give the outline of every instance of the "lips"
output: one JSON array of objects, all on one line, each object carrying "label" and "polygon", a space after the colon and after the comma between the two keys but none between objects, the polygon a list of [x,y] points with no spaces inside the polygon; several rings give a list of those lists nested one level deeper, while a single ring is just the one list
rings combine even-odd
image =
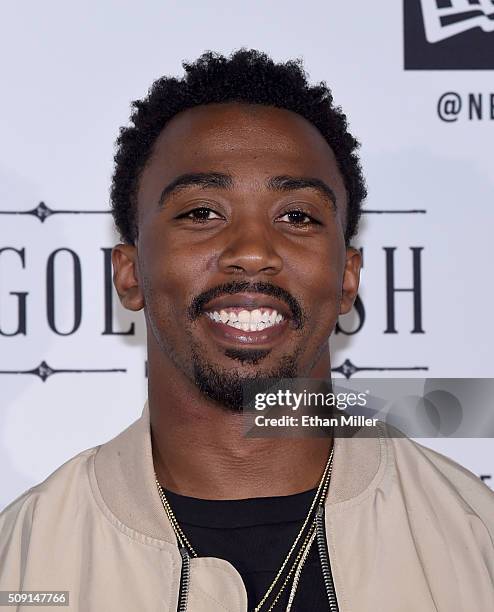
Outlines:
[{"label": "lips", "polygon": [[270,308],[257,308],[250,311],[243,308],[231,307],[227,307],[218,311],[207,311],[206,314],[212,320],[217,323],[222,323],[231,327],[245,331],[259,331],[280,324],[284,319],[282,315],[275,310]]},{"label": "lips", "polygon": [[264,345],[271,345],[276,339],[280,337],[287,328],[291,316],[289,310],[285,304],[273,297],[264,295],[243,293],[243,294],[226,295],[208,302],[203,309],[209,330],[219,341],[228,345],[234,344],[253,345],[259,346]]},{"label": "lips", "polygon": [[206,312],[219,312],[223,310],[227,311],[232,309],[238,312],[242,310],[250,311],[259,310],[266,310],[275,311],[285,319],[291,319],[291,313],[285,303],[273,297],[256,293],[237,293],[239,294],[226,295],[212,300],[205,305],[203,309]]}]

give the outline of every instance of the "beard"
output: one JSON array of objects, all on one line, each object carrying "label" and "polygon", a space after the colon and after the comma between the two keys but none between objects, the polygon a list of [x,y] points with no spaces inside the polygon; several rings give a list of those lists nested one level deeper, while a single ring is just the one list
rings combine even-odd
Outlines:
[{"label": "beard", "polygon": [[[270,369],[258,368],[253,375],[234,368],[225,369],[206,361],[199,346],[195,344],[190,333],[190,345],[192,349],[192,360],[193,382],[203,395],[228,411],[240,413],[262,386],[271,381],[286,378],[294,378],[298,376],[298,358],[300,351],[282,356],[276,366]],[[264,282],[250,283],[246,281],[234,281],[209,289],[193,299],[187,311],[189,321],[193,322],[203,314],[203,307],[209,301],[222,294],[233,294],[248,290],[277,297],[288,305],[292,316],[292,325],[294,329],[301,329],[304,325],[306,315],[297,299],[280,287]],[[240,348],[224,349],[224,355],[242,364],[256,366],[272,352],[268,349]]]},{"label": "beard", "polygon": [[[283,355],[272,369],[259,367],[253,375],[234,367],[226,369],[203,359],[205,351],[195,339],[190,325],[203,314],[203,305],[215,297],[226,293],[230,294],[250,290],[279,298],[287,303],[291,312],[293,329],[303,329],[307,315],[297,300],[283,289],[268,283],[259,282],[254,284],[243,281],[237,281],[225,284],[206,291],[193,299],[188,308],[184,328],[191,351],[188,359],[176,348],[164,330],[176,323],[162,316],[160,302],[151,285],[144,276],[145,311],[149,326],[159,347],[183,374],[192,382],[205,397],[229,412],[241,413],[244,407],[263,386],[271,386],[273,380],[296,378],[299,374],[298,358],[303,349],[297,349],[291,354]],[[224,355],[241,363],[256,366],[271,353],[270,349],[238,348],[224,349]]]},{"label": "beard", "polygon": [[[254,395],[267,386],[271,386],[274,380],[289,378],[298,377],[297,354],[283,356],[275,368],[268,370],[260,370],[254,374],[242,374],[238,371],[233,369],[228,370],[215,366],[201,358],[199,351],[193,349],[192,354],[194,383],[197,387],[208,399],[213,401],[229,412],[241,413],[246,405],[253,399]],[[242,364],[247,363],[256,365],[269,354],[269,350],[228,349],[225,354],[231,358],[239,360]]]}]

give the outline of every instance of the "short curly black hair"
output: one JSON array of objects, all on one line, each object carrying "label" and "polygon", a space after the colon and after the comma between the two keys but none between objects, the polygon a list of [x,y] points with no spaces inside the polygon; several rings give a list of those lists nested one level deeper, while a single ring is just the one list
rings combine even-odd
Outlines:
[{"label": "short curly black hair", "polygon": [[348,208],[345,240],[347,244],[356,233],[361,212],[361,205],[367,194],[359,158],[356,153],[360,143],[347,131],[347,120],[340,107],[334,107],[332,93],[324,82],[311,86],[300,59],[277,64],[264,53],[256,50],[239,49],[228,57],[210,51],[203,54],[193,63],[184,62],[185,76],[180,79],[164,76],[153,83],[146,98],[132,102],[131,126],[121,128],[116,144],[115,165],[110,195],[113,218],[123,241],[134,245],[137,237],[137,208],[136,197],[141,173],[163,128],[177,113],[193,107],[215,103],[238,102],[283,108],[298,113],[314,125],[329,144],[335,156],[346,187]]}]

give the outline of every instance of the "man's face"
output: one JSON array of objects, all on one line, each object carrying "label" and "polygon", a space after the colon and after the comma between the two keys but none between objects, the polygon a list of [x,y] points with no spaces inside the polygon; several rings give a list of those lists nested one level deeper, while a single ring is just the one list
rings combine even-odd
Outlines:
[{"label": "man's face", "polygon": [[328,350],[328,338],[340,313],[349,311],[357,292],[360,263],[359,252],[345,248],[346,192],[333,153],[317,129],[299,115],[282,109],[233,103],[197,107],[178,114],[166,125],[142,174],[138,194],[138,236],[136,247],[120,245],[114,249],[115,284],[125,307],[135,310],[144,307],[148,329],[149,360],[155,351],[173,369],[177,369],[212,399],[230,408],[238,409],[241,398],[240,382],[251,378],[309,376]]}]

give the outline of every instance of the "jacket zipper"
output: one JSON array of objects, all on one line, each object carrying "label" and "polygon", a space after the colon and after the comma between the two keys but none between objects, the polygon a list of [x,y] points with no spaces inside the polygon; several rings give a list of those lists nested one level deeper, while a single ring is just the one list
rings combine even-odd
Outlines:
[{"label": "jacket zipper", "polygon": [[329,555],[327,550],[324,523],[324,506],[320,505],[318,508],[316,515],[316,534],[318,550],[320,559],[325,587],[328,599],[330,612],[339,612],[339,611],[330,564]]},{"label": "jacket zipper", "polygon": [[[321,504],[318,508],[316,515],[316,536],[318,549],[326,591],[330,608],[330,612],[339,612],[339,610],[330,565],[329,555],[327,551],[324,524],[324,508]],[[180,547],[180,554],[182,558],[182,563],[179,592],[177,612],[187,612],[188,595],[190,583],[190,557],[186,547]]]},{"label": "jacket zipper", "polygon": [[179,591],[177,612],[186,612],[187,610],[188,595],[190,583],[190,557],[186,547],[180,547],[179,551],[182,558],[182,566],[181,571]]}]

